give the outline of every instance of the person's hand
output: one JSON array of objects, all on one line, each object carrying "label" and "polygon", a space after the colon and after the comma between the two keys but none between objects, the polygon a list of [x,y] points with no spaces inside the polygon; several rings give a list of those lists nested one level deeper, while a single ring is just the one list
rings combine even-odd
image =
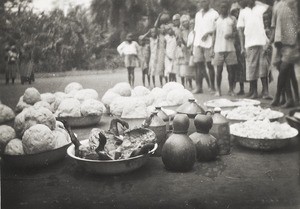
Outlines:
[{"label": "person's hand", "polygon": [[247,55],[246,52],[246,51],[244,47],[242,47],[241,50],[241,54],[245,59]]},{"label": "person's hand", "polygon": [[206,35],[205,33],[201,39],[202,41],[206,41],[210,33],[206,33]]},{"label": "person's hand", "polygon": [[225,37],[226,40],[233,39],[234,39],[233,34],[226,34]]},{"label": "person's hand", "polygon": [[274,45],[277,49],[281,49],[282,47],[282,42],[275,42]]},{"label": "person's hand", "polygon": [[210,52],[211,58],[214,58],[215,54],[213,47],[212,48]]}]

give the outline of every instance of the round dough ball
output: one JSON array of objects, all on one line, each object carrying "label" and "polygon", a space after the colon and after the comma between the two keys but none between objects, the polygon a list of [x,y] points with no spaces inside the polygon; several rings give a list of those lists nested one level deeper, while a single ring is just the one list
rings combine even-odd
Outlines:
[{"label": "round dough ball", "polygon": [[66,94],[62,92],[57,92],[53,95],[55,95],[55,100],[51,105],[54,111],[56,111],[61,102],[68,97],[67,94]]},{"label": "round dough ball", "polygon": [[40,153],[46,151],[55,149],[55,137],[52,131],[46,126],[42,124],[38,124],[31,127],[25,131],[23,136],[22,139],[23,148],[25,153],[28,154],[33,154]]},{"label": "round dough ball", "polygon": [[111,90],[106,91],[106,92],[103,96],[101,100],[106,106],[109,106],[115,98],[120,97],[120,95],[114,92],[110,89]]},{"label": "round dough ball", "polygon": [[26,104],[34,105],[36,102],[41,101],[41,96],[39,92],[36,88],[32,87],[28,88],[27,88],[24,93],[23,98],[24,102],[28,103]]},{"label": "round dough ball", "polygon": [[73,83],[70,83],[65,87],[64,92],[67,94],[74,90],[78,90],[76,91],[83,89],[83,86],[79,83],[75,82],[71,82]]},{"label": "round dough ball", "polygon": [[120,82],[122,83],[117,83],[111,90],[116,93],[122,96],[127,97],[131,96],[131,87],[129,83],[125,82]]},{"label": "round dough ball", "polygon": [[2,154],[3,152],[5,147],[9,141],[15,138],[16,138],[16,134],[15,130],[11,127],[6,125],[1,125],[0,128],[0,150]]},{"label": "round dough ball", "polygon": [[132,91],[132,96],[137,96],[137,97],[141,96],[145,96],[149,94],[150,94],[150,90],[147,88],[143,86],[136,86]]},{"label": "round dough ball", "polygon": [[50,104],[53,104],[51,103],[55,102],[55,95],[51,93],[45,93],[41,94],[41,100],[46,102]]},{"label": "round dough ball", "polygon": [[23,101],[23,96],[21,96],[16,106],[15,110],[17,113],[22,112],[23,109],[33,106],[31,105],[30,105]]},{"label": "round dough ball", "polygon": [[81,115],[83,116],[94,115],[98,115],[98,116],[102,114],[105,108],[103,104],[99,101],[94,99],[88,99],[90,100],[85,100],[81,105]]},{"label": "round dough ball", "polygon": [[163,90],[166,90],[164,91],[169,92],[173,90],[178,89],[178,90],[180,89],[184,89],[184,86],[182,84],[175,82],[170,82],[166,83],[163,87]]},{"label": "round dough ball", "polygon": [[54,138],[55,149],[62,147],[70,143],[71,142],[69,134],[64,129],[60,128],[56,128],[53,132]]},{"label": "round dough ball", "polygon": [[81,116],[80,105],[81,107],[80,101],[74,98],[66,98],[68,99],[64,99],[60,104],[56,112],[54,113],[59,117],[79,117]]},{"label": "round dough ball", "polygon": [[56,120],[53,113],[49,110],[47,108],[41,107],[38,108],[33,106],[28,108],[25,114],[25,119],[23,132],[27,130],[29,128],[37,124],[43,124],[47,126],[52,130],[54,130],[56,125]]},{"label": "round dough ball", "polygon": [[14,119],[15,118],[15,114],[11,108],[5,105],[1,104],[0,105],[0,124]]},{"label": "round dough ball", "polygon": [[15,138],[15,139],[10,140],[6,146],[5,149],[4,153],[8,155],[22,155],[26,154],[24,152],[22,141],[19,139]]},{"label": "round dough ball", "polygon": [[167,102],[171,104],[172,105],[180,105],[188,101],[189,99],[194,98],[194,95],[189,91],[185,89],[176,89],[171,91],[170,91],[167,96]]},{"label": "round dough ball", "polygon": [[21,138],[24,132],[23,132],[25,125],[25,115],[28,110],[27,108],[25,109],[16,116],[14,122],[14,128],[16,132],[17,136],[19,136]]},{"label": "round dough ball", "polygon": [[38,109],[41,107],[43,107],[51,111],[51,112],[55,112],[53,110],[53,108],[48,102],[44,101],[40,101],[36,103],[33,105],[33,106]]},{"label": "round dough ball", "polygon": [[74,98],[78,99],[81,103],[82,102],[85,100],[92,99],[97,100],[98,98],[98,94],[96,90],[92,89],[84,89],[77,91],[75,94]]}]

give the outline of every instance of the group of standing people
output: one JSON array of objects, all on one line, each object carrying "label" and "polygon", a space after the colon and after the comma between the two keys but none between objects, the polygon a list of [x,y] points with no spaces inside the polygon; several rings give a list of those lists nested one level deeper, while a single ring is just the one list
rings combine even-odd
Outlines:
[{"label": "group of standing people", "polygon": [[23,84],[26,82],[30,83],[35,81],[34,72],[34,63],[32,57],[32,45],[27,43],[25,43],[22,48],[21,50],[18,50],[16,46],[12,44],[5,47],[5,57],[4,55],[5,63],[5,79],[6,85],[8,85],[11,79],[11,83],[14,84],[17,77],[18,72],[20,75],[21,84]]},{"label": "group of standing people", "polygon": [[[192,20],[188,14],[174,14],[171,23],[157,24],[146,34],[139,37],[139,43],[133,41],[133,37],[130,33],[126,39],[118,48],[119,53],[125,56],[125,63],[129,73],[129,82],[133,86],[134,69],[140,63],[143,73],[143,85],[147,77],[149,86],[152,78],[153,86],[155,86],[155,76],[159,77],[160,83],[171,81],[177,81],[175,77],[180,76],[182,84],[192,88],[192,79],[196,80],[196,87],[192,93],[203,93],[203,80],[206,81],[210,92],[218,96],[222,95],[221,83],[223,68],[227,68],[228,74],[229,90],[228,94],[232,96],[236,95],[234,90],[238,82],[241,90],[236,94],[253,99],[260,97],[264,99],[272,99],[269,93],[269,84],[273,79],[271,69],[278,69],[279,73],[276,96],[271,104],[275,106],[280,105],[287,107],[294,106],[299,100],[298,84],[295,74],[294,65],[299,59],[299,21],[297,0],[275,0],[273,6],[254,0],[238,0],[232,4],[225,0],[221,0],[218,12],[210,6],[210,0],[199,0],[200,9]],[[249,92],[245,95],[244,82],[250,82]],[[258,92],[258,79],[262,85],[261,95]],[[135,50],[126,51],[129,46],[134,46]]]}]

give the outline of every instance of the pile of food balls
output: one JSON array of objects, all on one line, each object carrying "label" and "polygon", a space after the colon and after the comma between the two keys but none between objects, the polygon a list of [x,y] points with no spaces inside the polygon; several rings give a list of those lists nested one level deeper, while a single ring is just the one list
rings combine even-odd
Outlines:
[{"label": "pile of food balls", "polygon": [[124,82],[116,84],[113,88],[109,89],[102,97],[102,101],[111,114],[123,118],[145,118],[150,115],[152,111],[154,111],[156,106],[166,107],[167,106],[175,106],[180,105],[186,102],[191,98],[195,98],[191,92],[184,88],[184,86],[178,83],[174,82],[170,82],[166,84],[161,88],[157,87],[150,90],[142,86],[136,86],[133,90],[128,83]]}]

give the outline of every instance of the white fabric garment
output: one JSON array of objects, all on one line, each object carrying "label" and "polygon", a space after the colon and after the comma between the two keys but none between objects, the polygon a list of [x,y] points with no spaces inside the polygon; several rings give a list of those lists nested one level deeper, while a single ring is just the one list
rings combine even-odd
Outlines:
[{"label": "white fabric garment", "polygon": [[252,9],[248,7],[245,8],[240,11],[240,14],[238,19],[237,26],[239,28],[244,28],[245,42],[245,48],[248,48],[252,46],[261,46],[266,45],[267,41],[267,37],[265,32],[263,20],[263,16],[264,12],[268,9],[269,6],[260,2],[256,1],[255,5]]},{"label": "white fabric garment", "polygon": [[227,16],[229,17],[224,18],[220,16],[217,20],[216,23],[216,37],[215,41],[214,52],[230,52],[235,51],[234,43],[234,39],[226,39],[225,37],[228,33],[229,35],[233,33],[233,28],[234,28],[236,23],[236,19],[232,16]]},{"label": "white fabric garment", "polygon": [[138,50],[139,46],[137,43],[138,42],[133,41],[130,43],[127,41],[125,41],[121,43],[117,48],[118,53],[121,55],[136,55],[138,54]]},{"label": "white fabric garment", "polygon": [[218,12],[211,8],[205,13],[203,13],[203,9],[202,9],[198,12],[197,13],[195,17],[195,25],[194,29],[195,33],[194,46],[200,46],[204,48],[208,48],[212,47],[212,37],[211,35],[204,41],[201,40],[204,35],[208,32],[213,32],[215,29],[215,22],[219,15]]}]

